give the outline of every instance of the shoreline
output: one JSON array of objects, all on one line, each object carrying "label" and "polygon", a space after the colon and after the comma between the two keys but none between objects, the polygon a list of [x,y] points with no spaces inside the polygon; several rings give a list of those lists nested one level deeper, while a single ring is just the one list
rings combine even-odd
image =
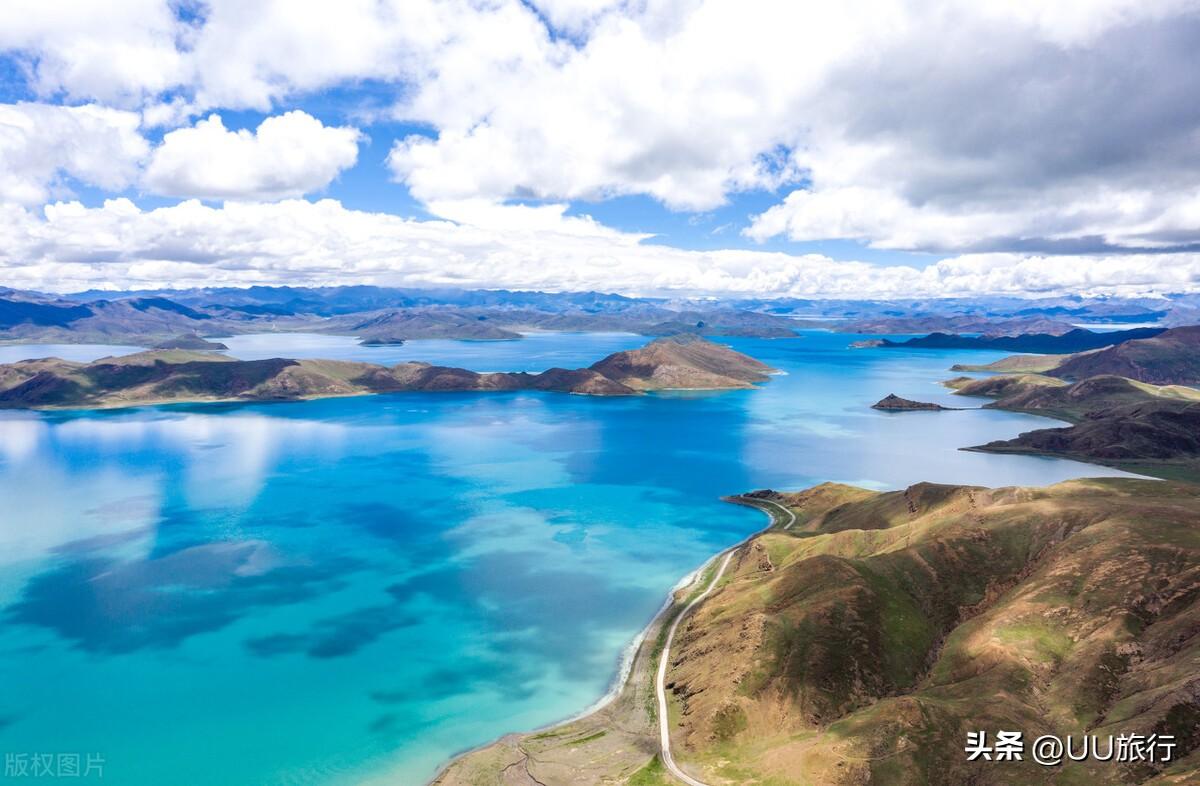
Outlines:
[{"label": "shoreline", "polygon": [[[545,737],[570,737],[578,725],[584,725],[589,735],[576,742],[591,740],[608,733],[609,727],[651,744],[650,758],[640,761],[641,766],[659,756],[657,716],[652,721],[647,713],[643,730],[626,718],[617,723],[610,723],[609,715],[620,713],[622,709],[618,705],[636,700],[640,688],[647,687],[653,700],[654,667],[665,626],[688,605],[691,592],[681,598],[677,597],[681,591],[692,589],[721,557],[732,554],[760,535],[784,523],[772,509],[742,495],[730,495],[721,500],[757,510],[768,517],[769,523],[736,543],[713,554],[694,570],[685,575],[669,590],[661,608],[622,651],[619,668],[608,691],[595,702],[577,714],[533,729],[507,732],[490,741],[455,754],[426,782],[424,786],[455,786],[460,783],[477,782],[457,779],[458,770],[469,768],[474,757],[496,758],[487,754],[507,752],[519,756],[519,761],[510,761],[496,768],[486,767],[481,771],[499,776],[503,769],[528,762],[529,755],[521,749],[522,743]],[[605,727],[593,733],[594,723]],[[529,775],[531,782],[539,782]]]}]

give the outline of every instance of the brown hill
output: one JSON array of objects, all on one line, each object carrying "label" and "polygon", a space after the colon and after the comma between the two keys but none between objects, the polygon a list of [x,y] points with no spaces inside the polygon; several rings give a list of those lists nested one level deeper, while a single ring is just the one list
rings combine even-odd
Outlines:
[{"label": "brown hill", "polygon": [[157,344],[153,349],[206,350],[228,350],[227,346],[222,343],[210,341],[194,333],[180,335]]},{"label": "brown hill", "polygon": [[[759,784],[766,786],[1046,786],[1067,784],[1177,786],[1200,780],[1200,486],[1122,479],[1078,480],[1046,488],[988,488],[923,484],[886,494],[829,482],[799,493],[753,492],[736,501],[773,510],[775,526],[735,549],[722,581],[677,631],[666,673],[673,758],[699,782],[720,786]],[[434,780],[440,786],[665,786],[674,782],[661,764],[655,704],[646,700],[660,650],[655,644],[663,627],[655,625],[638,653],[629,682],[613,704],[575,721],[529,734],[513,735],[463,756]],[[1020,730],[1027,746],[1040,734],[1170,734],[1177,743],[1172,763],[1071,762],[1048,768],[1030,761],[966,761],[967,732]],[[706,579],[675,594],[675,611],[687,603]]]},{"label": "brown hill", "polygon": [[722,345],[718,345],[690,334],[682,334],[658,339],[639,349],[615,353],[589,367],[595,372],[636,390],[746,388],[767,380],[774,369],[756,360]]},{"label": "brown hill", "polygon": [[1044,429],[1023,433],[1012,439],[991,442],[973,449],[989,452],[1011,452],[1053,455],[1106,464],[1145,473],[1185,479],[1200,480],[1200,404],[1176,401],[1138,403],[1111,408],[1069,427]]},{"label": "brown hill", "polygon": [[[1175,772],[1187,783],[1200,772],[1200,636],[1200,487],[1123,479],[1070,482],[1045,489],[988,489],[920,484],[902,492],[828,491],[783,498],[808,523],[804,532],[772,530],[738,550],[728,582],[698,610],[678,637],[668,673],[679,718],[673,737],[676,759],[703,782],[914,786],[1078,783],[1109,784],[1144,783],[1168,768],[1163,765],[1066,764],[1055,769],[1023,762],[967,762],[963,750],[968,731],[1022,730],[1027,742],[1040,734],[1129,733],[1177,735]],[[845,529],[846,519],[869,525],[870,529]]]},{"label": "brown hill", "polygon": [[1064,379],[1080,379],[1101,374],[1117,375],[1157,385],[1200,385],[1200,325],[1171,329],[1151,338],[1126,341],[1103,350],[1072,358],[1046,373]]},{"label": "brown hill", "polygon": [[1040,414],[1068,421],[1073,426],[1029,431],[1009,440],[996,441],[970,449],[991,452],[1013,452],[1057,455],[1168,477],[1200,479],[1200,391],[1180,386],[1155,386],[1112,375],[1095,376],[1072,384],[1041,375],[1007,375],[954,383],[957,394],[995,397],[986,407]]}]

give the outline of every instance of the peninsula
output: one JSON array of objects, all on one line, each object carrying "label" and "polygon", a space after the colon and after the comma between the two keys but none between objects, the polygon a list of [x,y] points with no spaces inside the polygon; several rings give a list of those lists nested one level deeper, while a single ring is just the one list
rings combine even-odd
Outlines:
[{"label": "peninsula", "polygon": [[[626,685],[614,701],[593,714],[540,732],[510,736],[458,759],[433,782],[441,786],[596,786],[619,783],[659,786],[675,783],[662,762],[652,681],[668,624],[694,600],[705,596],[678,625],[664,670],[671,761],[694,783],[754,783],[1047,785],[1078,780],[1105,786],[1132,783],[1166,786],[1200,778],[1194,669],[1200,644],[1193,632],[1200,616],[1200,486],[1126,479],[1092,479],[1039,488],[997,488],[922,484],[882,493],[828,482],[799,493],[757,492],[734,500],[769,512],[774,525],[700,571],[648,630]],[[1142,762],[1135,771],[1070,762],[1053,769],[1027,762],[968,761],[961,752],[968,730],[1018,727],[1028,734],[1169,734],[1182,741],[1172,762]]]},{"label": "peninsula", "polygon": [[967,448],[975,451],[1051,455],[1092,462],[1145,474],[1170,478],[1200,480],[1200,390],[1181,386],[1156,386],[1113,375],[1097,375],[1072,384],[1046,375],[1027,374],[998,376],[974,380],[963,377],[946,382],[961,395],[994,398],[984,407],[1032,413],[1066,421],[1070,426],[1029,431],[1012,438]]},{"label": "peninsula", "polygon": [[274,359],[244,361],[210,353],[175,350],[151,351],[81,363],[52,358],[0,365],[0,408],[111,408],[151,404],[226,401],[278,401],[412,391],[503,391],[538,390],[609,396],[636,395],[650,391],[677,389],[745,389],[767,380],[774,369],[728,347],[688,334],[656,339],[640,349],[614,353],[588,368],[570,370],[555,368],[539,373],[485,373],[413,362],[387,366],[349,361]]}]

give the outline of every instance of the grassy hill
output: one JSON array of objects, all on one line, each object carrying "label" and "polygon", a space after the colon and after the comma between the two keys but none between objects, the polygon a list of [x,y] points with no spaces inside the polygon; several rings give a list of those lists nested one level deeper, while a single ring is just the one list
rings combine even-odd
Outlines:
[{"label": "grassy hill", "polygon": [[[1047,488],[989,488],[927,484],[885,494],[830,482],[796,493],[757,491],[736,500],[766,509],[780,504],[792,512],[736,550],[720,585],[678,630],[666,674],[673,755],[690,774],[711,786],[1117,786],[1180,786],[1200,780],[1200,486],[1123,479],[1077,480]],[[676,782],[660,764],[651,682],[667,612],[651,628],[626,686],[613,704],[580,719],[529,734],[513,734],[460,758],[437,778],[438,786],[668,786]],[[1170,766],[1072,762],[1056,768],[1021,762],[967,762],[963,749],[969,731],[1021,730],[1028,742],[1041,734],[1174,734],[1179,747]],[[676,592],[675,611],[707,580]]]},{"label": "grassy hill", "polygon": [[1175,733],[1187,760],[1171,769],[1186,782],[1199,776],[1200,680],[1200,487],[1126,480],[1091,480],[1038,489],[989,489],[921,484],[902,492],[874,493],[833,484],[778,498],[798,514],[799,526],[762,534],[740,551],[728,583],[702,606],[680,636],[670,674],[679,719],[673,739],[689,769],[707,783],[940,785],[1169,783],[1158,768],[1075,764],[1050,769],[1025,762],[967,764],[962,750],[968,730],[1023,730],[1027,735],[1134,732]]},{"label": "grassy hill", "polygon": [[[767,380],[774,369],[754,359],[689,334],[681,334],[676,336],[655,340],[643,348],[615,353],[591,366],[591,370],[636,390],[673,389],[687,388],[698,389],[746,388]],[[714,351],[715,347],[725,351]]]}]

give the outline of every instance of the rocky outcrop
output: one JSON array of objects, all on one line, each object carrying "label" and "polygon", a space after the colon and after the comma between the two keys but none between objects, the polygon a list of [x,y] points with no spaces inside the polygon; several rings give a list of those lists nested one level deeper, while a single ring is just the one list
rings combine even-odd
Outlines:
[{"label": "rocky outcrop", "polygon": [[903,398],[893,394],[889,395],[872,405],[873,409],[888,411],[940,411],[949,409],[935,403],[920,402]]}]

